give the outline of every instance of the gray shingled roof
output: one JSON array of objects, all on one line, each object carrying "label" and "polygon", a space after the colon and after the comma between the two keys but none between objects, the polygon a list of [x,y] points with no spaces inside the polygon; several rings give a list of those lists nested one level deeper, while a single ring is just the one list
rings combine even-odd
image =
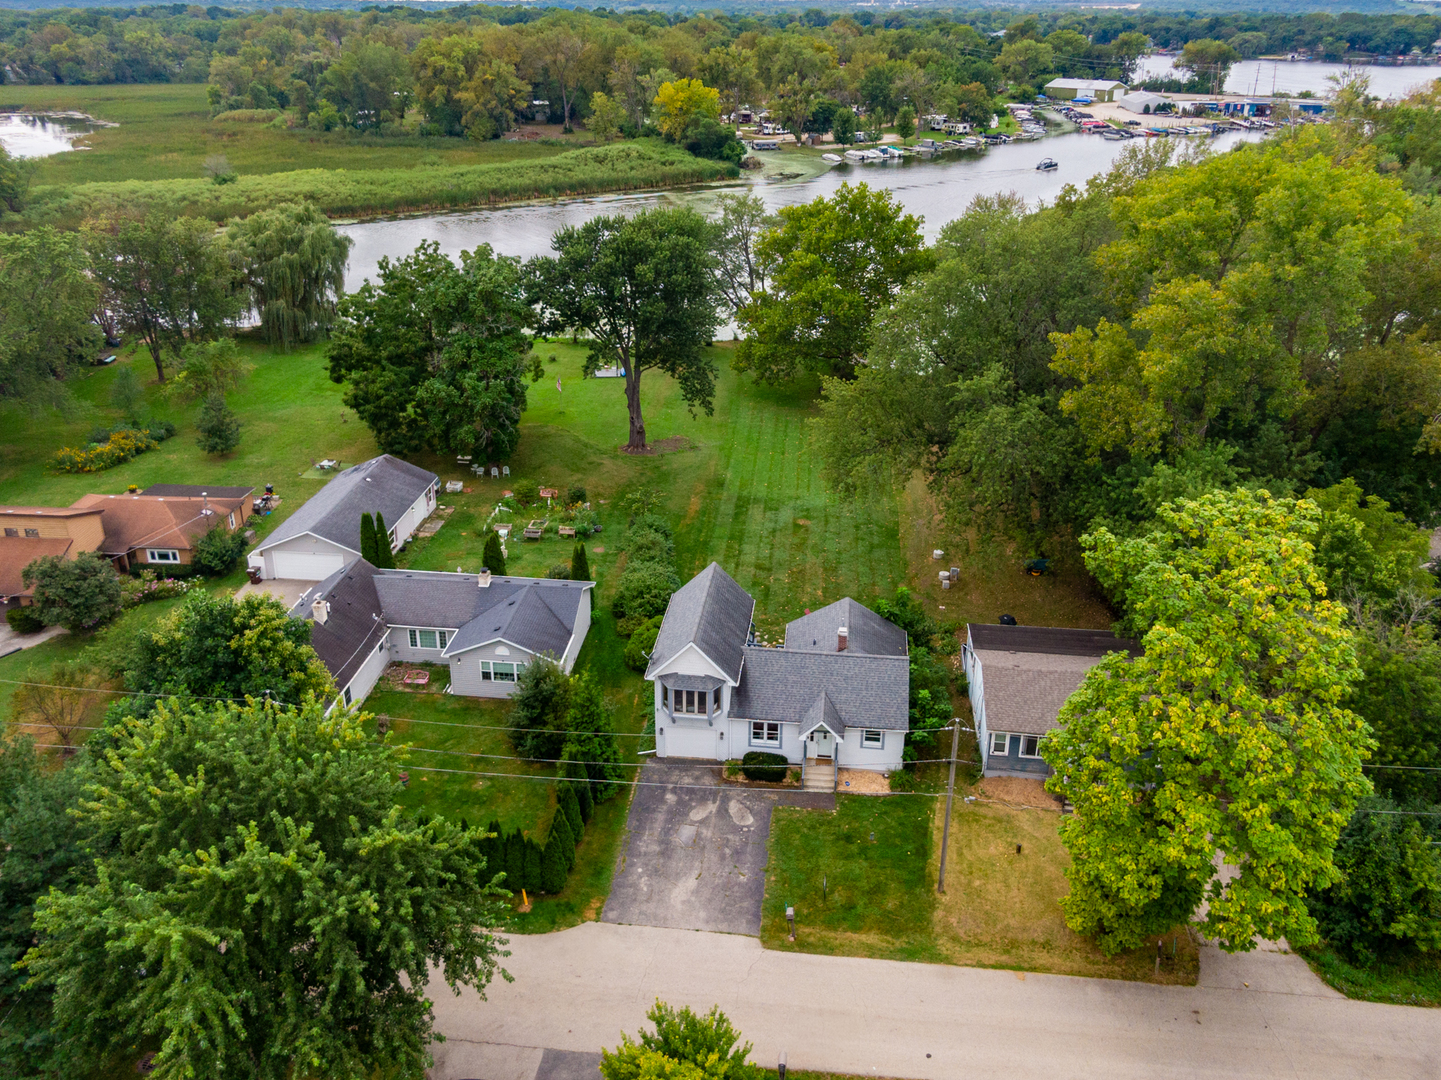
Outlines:
[{"label": "gray shingled roof", "polygon": [[909,666],[908,658],[846,653],[826,653],[750,646],[745,649],[741,681],[732,695],[729,717],[741,719],[803,722],[824,693],[832,704],[839,720],[846,727],[899,730],[908,730]]},{"label": "gray shingled roof", "polygon": [[327,624],[313,628],[314,647],[342,687],[365,659],[366,650],[354,652],[361,631],[370,632],[372,625],[424,627],[456,631],[443,655],[449,657],[500,637],[534,654],[562,657],[575,631],[582,594],[595,583],[531,578],[493,578],[490,587],[479,588],[477,575],[378,569],[358,558],[307,592],[290,612],[294,617],[311,618],[313,601],[320,596],[332,601]]},{"label": "gray shingled roof", "polygon": [[907,636],[905,631],[851,598],[847,597],[787,623],[784,647],[790,650],[837,652],[839,627],[846,627],[848,634],[847,651],[874,655],[907,656]]},{"label": "gray shingled roof", "polygon": [[1014,651],[1027,653],[1099,657],[1114,651],[1125,651],[1139,656],[1143,650],[1137,641],[1119,637],[1109,631],[1085,629],[1030,626],[1012,626],[993,624],[968,624],[968,639],[972,650]]},{"label": "gray shingled roof", "polygon": [[814,729],[823,724],[835,735],[844,735],[844,725],[834,704],[824,689],[801,719],[799,734],[803,739]]},{"label": "gray shingled roof", "polygon": [[1068,698],[1079,686],[1090,669],[1101,662],[1102,657],[980,649],[973,652],[981,667],[986,729],[990,731],[1037,735],[1044,735],[1058,728],[1057,715]]},{"label": "gray shingled roof", "polygon": [[388,526],[393,526],[426,490],[438,481],[437,475],[386,453],[339,473],[280,525],[256,550],[265,550],[281,542],[306,533],[317,535],[359,554],[360,514],[380,512]]},{"label": "gray shingled roof", "polygon": [[356,559],[305,593],[290,612],[292,616],[313,620],[313,603],[318,598],[328,601],[330,606],[325,623],[312,623],[311,644],[341,689],[345,686],[373,652],[388,629],[375,584],[375,577],[380,571],[364,560]]},{"label": "gray shingled roof", "polygon": [[723,680],[713,676],[680,674],[676,673],[658,677],[663,685],[672,689],[712,691],[723,684]]},{"label": "gray shingled roof", "polygon": [[649,678],[690,644],[694,644],[733,682],[739,679],[754,610],[754,599],[713,561],[671,596],[645,677]]}]

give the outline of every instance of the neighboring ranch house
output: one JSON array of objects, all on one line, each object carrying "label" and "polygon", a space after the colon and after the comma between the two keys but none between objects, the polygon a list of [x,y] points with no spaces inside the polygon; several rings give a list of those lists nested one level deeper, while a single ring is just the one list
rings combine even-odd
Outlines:
[{"label": "neighboring ranch house", "polygon": [[360,515],[379,512],[383,516],[393,550],[398,550],[436,507],[439,476],[385,453],[339,473],[274,530],[249,556],[250,567],[261,571],[262,578],[323,581],[360,556]]},{"label": "neighboring ranch house", "polygon": [[771,751],[802,767],[807,787],[834,788],[837,767],[888,772],[900,767],[908,725],[909,667],[907,634],[849,597],[787,624],[784,648],[755,645],[752,597],[714,562],[671,597],[645,677],[653,682],[657,756],[725,761],[755,750]]},{"label": "neighboring ranch house", "polygon": [[32,603],[33,590],[23,584],[23,569],[33,561],[48,556],[58,556],[68,561],[87,551],[98,551],[103,547],[104,529],[99,508],[81,507],[66,508],[7,505],[0,507],[0,609]]},{"label": "neighboring ranch house", "polygon": [[1049,98],[1065,100],[1088,99],[1097,102],[1112,102],[1118,94],[1124,94],[1128,88],[1125,83],[1112,80],[1093,80],[1057,78],[1045,85],[1044,92]]},{"label": "neighboring ranch house", "polygon": [[1058,712],[1093,667],[1112,651],[1140,655],[1140,645],[1106,631],[1062,628],[970,624],[962,655],[984,775],[1046,778],[1052,771],[1039,754],[1042,740],[1058,728]]},{"label": "neighboring ranch house", "polygon": [[473,574],[378,569],[360,558],[303,594],[290,616],[312,620],[312,644],[337,683],[339,704],[349,705],[366,698],[389,662],[448,663],[450,670],[450,693],[491,698],[510,697],[519,673],[538,656],[550,657],[570,673],[590,626],[593,582],[494,576],[486,570]]}]

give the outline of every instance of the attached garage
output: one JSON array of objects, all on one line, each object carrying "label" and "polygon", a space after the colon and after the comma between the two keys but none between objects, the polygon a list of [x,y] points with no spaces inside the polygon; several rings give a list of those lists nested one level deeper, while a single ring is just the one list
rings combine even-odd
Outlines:
[{"label": "attached garage", "polygon": [[310,580],[323,580],[344,567],[346,559],[342,553],[289,551],[281,549],[271,552],[273,574],[266,575],[279,579]]}]

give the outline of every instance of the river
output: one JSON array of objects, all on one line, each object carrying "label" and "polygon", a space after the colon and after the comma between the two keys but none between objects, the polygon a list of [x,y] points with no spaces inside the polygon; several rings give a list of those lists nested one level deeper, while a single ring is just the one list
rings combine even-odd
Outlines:
[{"label": "river", "polygon": [[96,125],[86,117],[15,113],[2,113],[0,117],[0,143],[12,156],[22,158],[37,158],[73,150],[75,140],[93,131]]},{"label": "river", "polygon": [[[1066,184],[1084,185],[1089,178],[1106,170],[1130,144],[1072,132],[1037,141],[1000,145],[979,153],[955,153],[933,160],[911,158],[896,164],[838,165],[804,179],[742,181],[728,190],[750,189],[772,210],[832,194],[842,183],[860,181],[889,190],[906,211],[922,218],[924,236],[933,241],[946,223],[960,215],[977,195],[1015,192],[1032,204],[1054,200]],[[599,214],[633,213],[658,205],[689,205],[708,213],[720,189],[710,187],[698,190],[654,191],[540,202],[495,209],[462,211],[341,226],[341,230],[355,241],[346,278],[347,291],[374,277],[379,258],[405,256],[423,240],[433,240],[451,258],[487,242],[500,254],[525,258],[550,253],[551,235],[561,227],[581,223]],[[1218,152],[1259,136],[1237,131],[1206,140]],[[1044,157],[1056,159],[1059,169],[1040,173],[1035,166]],[[795,152],[777,151],[762,155],[786,158]]]},{"label": "river", "polygon": [[[1248,60],[1239,62],[1230,69],[1224,88],[1225,93],[1270,95],[1274,91],[1279,94],[1297,94],[1308,91],[1318,97],[1324,97],[1332,88],[1329,78],[1350,71],[1357,71],[1369,77],[1371,93],[1382,98],[1399,98],[1423,84],[1441,77],[1441,66],[1390,66],[1372,65],[1350,68],[1343,64],[1305,61]],[[1187,74],[1174,69],[1174,58],[1169,56],[1148,56],[1141,61],[1137,81],[1148,78],[1184,78]]]}]

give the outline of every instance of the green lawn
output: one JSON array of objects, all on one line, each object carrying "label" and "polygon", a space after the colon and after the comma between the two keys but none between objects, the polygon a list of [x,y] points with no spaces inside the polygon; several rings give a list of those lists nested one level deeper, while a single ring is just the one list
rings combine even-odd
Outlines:
[{"label": "green lawn", "polygon": [[37,162],[35,185],[69,185],[94,182],[205,177],[205,157],[222,152],[242,176],[308,169],[412,169],[438,165],[460,165],[532,160],[553,156],[568,148],[560,142],[476,141],[458,138],[382,137],[342,131],[325,133],[279,130],[264,124],[211,120],[204,84],[146,84],[86,86],[0,86],[0,109],[79,111],[120,126],[99,129],[82,142],[89,150],[46,157]]},{"label": "green lawn", "polygon": [[[958,788],[947,860],[947,892],[936,893],[944,800],[923,795],[838,796],[836,813],[785,808],[774,811],[761,938],[766,947],[819,953],[934,962],[1185,985],[1194,984],[1198,970],[1198,950],[1183,927],[1166,936],[1166,953],[1157,973],[1154,946],[1111,958],[1066,927],[1058,902],[1067,890],[1064,872],[1070,861],[1056,830],[1058,815],[1053,811],[1019,808],[988,799],[984,791]],[[786,905],[795,906],[797,941],[789,943],[784,917]],[[934,792],[943,778],[938,766],[931,766],[921,785]],[[966,804],[964,794],[980,795],[979,802]]]}]

